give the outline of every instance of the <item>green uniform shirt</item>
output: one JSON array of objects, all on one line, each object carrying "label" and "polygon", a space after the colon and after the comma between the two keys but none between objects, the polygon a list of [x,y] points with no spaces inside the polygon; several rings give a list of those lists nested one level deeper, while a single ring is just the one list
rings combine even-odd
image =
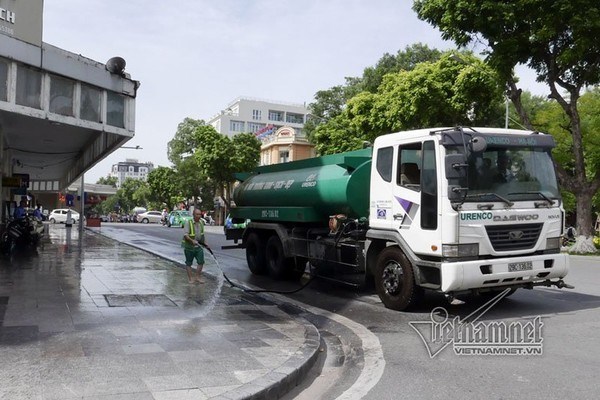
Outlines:
[{"label": "green uniform shirt", "polygon": [[[199,222],[195,222],[193,219],[185,222],[184,228],[184,232],[192,238],[197,240],[200,243],[204,244],[204,224],[201,218]],[[185,233],[182,242],[182,247],[192,249],[195,247],[193,245],[185,240]]]}]

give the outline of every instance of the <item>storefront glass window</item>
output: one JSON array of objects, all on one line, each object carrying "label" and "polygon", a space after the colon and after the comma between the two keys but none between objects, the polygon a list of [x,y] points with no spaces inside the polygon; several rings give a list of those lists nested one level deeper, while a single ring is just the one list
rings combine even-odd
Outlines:
[{"label": "storefront glass window", "polygon": [[107,103],[107,123],[112,126],[124,128],[124,116],[125,100],[124,96],[118,94],[113,92],[108,92]]},{"label": "storefront glass window", "polygon": [[74,82],[54,76],[51,77],[49,111],[55,113],[68,116],[73,116],[73,104]]},{"label": "storefront glass window", "polygon": [[41,109],[41,89],[42,75],[40,71],[29,68],[22,65],[18,65],[17,70],[16,100],[16,104],[34,108]]},{"label": "storefront glass window", "polygon": [[89,86],[81,84],[81,95],[80,118],[89,121],[98,122],[102,122],[100,115],[101,93],[99,89]]},{"label": "storefront glass window", "polygon": [[7,98],[8,76],[8,63],[4,60],[0,59],[0,100],[3,101],[7,101],[8,97]]}]

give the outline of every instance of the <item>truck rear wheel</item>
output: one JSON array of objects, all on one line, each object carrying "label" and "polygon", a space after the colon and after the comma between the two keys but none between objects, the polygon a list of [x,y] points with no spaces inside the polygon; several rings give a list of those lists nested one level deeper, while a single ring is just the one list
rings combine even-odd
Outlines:
[{"label": "truck rear wheel", "polygon": [[417,286],[414,279],[414,273],[409,261],[400,249],[396,247],[386,247],[381,253],[378,258],[375,270],[374,280],[377,293],[386,308],[402,311],[415,306],[420,300],[423,294],[422,289]]},{"label": "truck rear wheel", "polygon": [[260,237],[257,233],[253,232],[249,234],[245,244],[246,246],[246,256],[247,262],[249,269],[252,273],[257,275],[261,275],[265,274],[266,270],[265,263],[265,247]]},{"label": "truck rear wheel", "polygon": [[277,280],[284,279],[290,277],[294,267],[293,258],[285,258],[284,253],[283,246],[280,239],[277,235],[273,235],[268,239],[266,247],[266,263],[270,276]]}]

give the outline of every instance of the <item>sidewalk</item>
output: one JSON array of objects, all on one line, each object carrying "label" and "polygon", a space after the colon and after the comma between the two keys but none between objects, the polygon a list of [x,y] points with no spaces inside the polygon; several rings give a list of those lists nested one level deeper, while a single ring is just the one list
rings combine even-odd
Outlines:
[{"label": "sidewalk", "polygon": [[264,298],[250,295],[223,285],[221,280],[205,273],[206,284],[188,284],[185,271],[174,263],[87,230],[81,239],[76,228],[67,229],[62,225],[51,225],[48,236],[35,253],[0,259],[0,399],[247,399],[277,398],[297,384],[316,360],[320,339],[317,329],[305,320],[286,314],[279,306]]}]

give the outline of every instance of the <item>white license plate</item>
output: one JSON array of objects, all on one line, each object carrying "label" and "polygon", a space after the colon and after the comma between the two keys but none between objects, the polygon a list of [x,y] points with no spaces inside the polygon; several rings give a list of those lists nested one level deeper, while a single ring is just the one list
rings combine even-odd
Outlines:
[{"label": "white license plate", "polygon": [[528,270],[532,270],[533,266],[533,265],[532,261],[526,261],[524,262],[509,263],[508,266],[508,271],[511,272],[524,271]]}]

